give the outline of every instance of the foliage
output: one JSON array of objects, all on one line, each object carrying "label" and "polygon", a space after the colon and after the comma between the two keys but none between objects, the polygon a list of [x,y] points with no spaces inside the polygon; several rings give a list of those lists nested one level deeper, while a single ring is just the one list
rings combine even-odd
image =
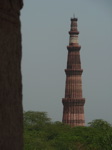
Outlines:
[{"label": "foliage", "polygon": [[43,112],[39,112],[27,111],[29,112],[24,112],[24,150],[112,150],[112,127],[109,123],[105,121],[100,119],[94,120],[91,122],[90,122],[88,127],[77,127],[71,128],[71,127],[60,122],[59,121],[55,122],[51,122],[51,119],[47,117],[47,113]]},{"label": "foliage", "polygon": [[30,128],[31,129],[32,127],[33,131],[35,128],[36,130],[42,128],[44,128],[42,127],[51,122],[51,119],[47,117],[47,113],[46,112],[42,112],[34,111],[36,112],[32,111],[26,111],[28,112],[24,112],[23,116],[24,122],[24,127],[26,128]]},{"label": "foliage", "polygon": [[105,121],[101,119],[95,119],[97,120],[93,120],[93,121],[88,123],[90,126],[91,127],[96,129],[100,131],[100,136],[99,134],[100,141],[100,145],[106,150],[107,149],[108,150],[112,150],[112,128],[111,124],[106,121]]},{"label": "foliage", "polygon": [[101,119],[95,119],[97,120],[92,120],[94,121],[87,123],[91,126],[90,127],[96,128],[102,130],[100,129],[105,130],[106,130],[110,129],[111,125],[111,124],[106,121],[105,121]]}]

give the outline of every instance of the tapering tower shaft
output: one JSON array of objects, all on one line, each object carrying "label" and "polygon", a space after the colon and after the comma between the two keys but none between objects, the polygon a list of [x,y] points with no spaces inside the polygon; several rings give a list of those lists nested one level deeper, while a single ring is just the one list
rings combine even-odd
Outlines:
[{"label": "tapering tower shaft", "polygon": [[78,35],[79,33],[77,29],[77,18],[72,18],[71,21],[71,28],[69,32],[70,37],[69,42],[69,46],[67,46],[68,52],[67,65],[67,69],[65,69],[66,77],[65,94],[65,98],[62,99],[63,107],[63,120],[62,118],[63,123],[69,124],[69,125],[73,127],[74,126],[84,126],[85,122],[84,117],[84,106],[85,100],[86,99],[82,98],[82,80],[81,76],[83,71],[81,68],[80,53],[81,46],[78,43]]}]

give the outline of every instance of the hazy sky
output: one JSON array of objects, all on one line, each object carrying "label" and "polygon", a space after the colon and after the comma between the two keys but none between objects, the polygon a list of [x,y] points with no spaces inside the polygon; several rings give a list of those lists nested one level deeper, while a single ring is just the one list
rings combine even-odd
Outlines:
[{"label": "hazy sky", "polygon": [[86,123],[95,119],[101,118],[108,121],[112,123],[112,0],[24,0],[24,7],[21,13],[22,28],[23,48],[22,66],[23,84],[23,106],[25,111],[30,110],[39,111],[43,111],[48,112],[49,117],[51,117],[53,121],[62,120],[63,105],[62,104],[62,98],[64,98],[65,90],[65,81],[66,77],[64,71],[66,67],[67,59],[67,51],[66,47],[69,43],[69,36],[68,32],[70,29],[70,19],[75,12],[75,15],[78,19],[78,30],[80,31],[79,38],[79,43],[82,47],[80,52],[81,58],[82,68],[84,71],[82,75],[83,93],[83,97],[86,98],[85,109],[85,117]]}]

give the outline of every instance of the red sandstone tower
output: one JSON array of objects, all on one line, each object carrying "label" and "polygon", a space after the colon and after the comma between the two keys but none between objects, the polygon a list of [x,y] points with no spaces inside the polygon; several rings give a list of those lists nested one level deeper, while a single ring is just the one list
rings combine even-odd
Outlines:
[{"label": "red sandstone tower", "polygon": [[77,29],[77,21],[78,19],[74,17],[74,18],[71,19],[71,28],[69,32],[70,38],[69,42],[69,46],[67,46],[68,52],[67,69],[65,69],[66,77],[65,94],[65,98],[62,99],[63,107],[63,120],[62,118],[63,123],[68,124],[72,127],[77,126],[83,126],[85,125],[84,114],[84,106],[85,100],[86,99],[82,98],[82,80],[81,76],[83,71],[81,68],[80,53],[81,46],[78,43],[78,35],[79,33]]}]

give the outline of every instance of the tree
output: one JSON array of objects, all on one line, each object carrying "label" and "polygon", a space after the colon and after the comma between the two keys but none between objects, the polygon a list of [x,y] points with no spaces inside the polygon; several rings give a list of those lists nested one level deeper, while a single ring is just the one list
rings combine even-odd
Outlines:
[{"label": "tree", "polygon": [[90,126],[91,127],[96,129],[100,132],[98,140],[99,140],[99,145],[101,145],[102,149],[103,150],[104,148],[104,150],[108,149],[106,150],[111,150],[112,148],[112,128],[111,124],[106,121],[105,121],[101,119],[95,119],[97,120],[93,120],[93,121],[88,123]]},{"label": "tree", "polygon": [[93,121],[88,123],[90,127],[96,128],[102,130],[106,130],[110,129],[111,125],[111,124],[106,121],[105,121],[101,119],[95,119],[97,120],[93,120]]},{"label": "tree", "polygon": [[35,130],[33,129],[39,130],[39,129],[44,127],[46,124],[51,123],[51,119],[47,117],[47,113],[45,112],[31,111],[26,111],[28,112],[24,112],[23,116],[24,120],[24,127],[30,129],[30,130],[32,129]]},{"label": "tree", "polygon": [[[50,150],[50,145],[45,139],[47,138],[45,138],[46,136],[46,132],[44,131],[46,127],[47,126],[51,124],[51,119],[48,117],[46,112],[30,111],[26,111],[28,112],[24,112],[23,116],[24,120],[24,139],[25,143],[24,144],[24,149],[27,150],[44,150],[42,149],[46,150],[48,149]],[[53,150],[53,148],[51,148],[51,150]]]},{"label": "tree", "polygon": [[99,119],[100,120],[93,120],[88,127],[74,127],[72,128],[68,125],[66,125],[58,121],[54,122],[51,122],[50,118],[47,117],[47,113],[43,112],[39,112],[29,111],[24,113],[24,127],[25,125],[24,132],[24,137],[25,145],[24,149],[27,150],[53,150],[100,150],[111,150],[112,148],[112,140],[111,142],[112,136],[112,129],[111,125],[107,122],[103,120]]},{"label": "tree", "polygon": [[22,150],[23,144],[23,128],[22,107],[22,93],[21,72],[21,38],[20,27],[21,27],[19,18],[20,12],[21,7],[22,9],[22,0],[0,0],[0,150]]}]

